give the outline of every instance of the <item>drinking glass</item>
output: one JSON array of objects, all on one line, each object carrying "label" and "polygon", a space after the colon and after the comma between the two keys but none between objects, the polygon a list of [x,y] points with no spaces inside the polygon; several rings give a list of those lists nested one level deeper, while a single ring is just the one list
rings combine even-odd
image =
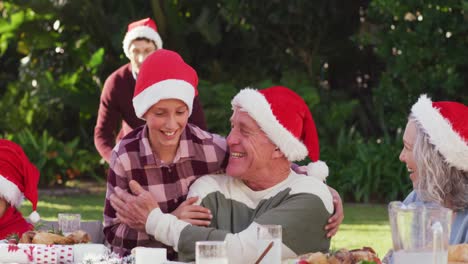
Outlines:
[{"label": "drinking glass", "polygon": [[81,214],[60,213],[58,215],[58,220],[59,230],[64,234],[62,235],[66,236],[80,229]]},{"label": "drinking glass", "polygon": [[196,264],[228,264],[228,261],[226,243],[223,241],[197,241],[196,244]]},{"label": "drinking glass", "polygon": [[281,264],[282,232],[282,225],[259,225],[257,228],[257,242],[258,258],[263,257],[260,263],[267,264]]},{"label": "drinking glass", "polygon": [[396,201],[389,204],[389,213],[392,236],[394,255],[393,253],[394,263],[403,264],[423,263],[432,264],[447,264],[449,238],[451,226],[452,211],[437,204],[425,203],[413,203],[406,205]]}]

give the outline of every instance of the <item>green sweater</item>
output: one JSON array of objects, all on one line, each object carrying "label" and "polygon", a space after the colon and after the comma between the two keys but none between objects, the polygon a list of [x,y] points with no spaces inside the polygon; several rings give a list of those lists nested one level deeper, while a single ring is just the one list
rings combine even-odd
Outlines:
[{"label": "green sweater", "polygon": [[213,215],[210,227],[203,227],[193,226],[169,214],[163,214],[158,208],[152,211],[146,224],[146,231],[165,244],[173,246],[179,253],[179,258],[185,261],[194,260],[195,241],[218,240],[225,240],[227,244],[230,263],[253,263],[258,256],[256,245],[256,231],[258,225],[269,224],[278,224],[283,226],[282,253],[283,258],[293,258],[300,254],[319,251],[325,252],[329,250],[330,240],[326,238],[324,227],[333,210],[332,196],[324,183],[312,177],[297,174],[291,171],[287,179],[280,183],[268,189],[260,191],[254,191],[249,188],[241,181],[232,177],[217,175],[208,175],[197,180],[190,189],[188,197],[197,196],[201,205],[210,209]]}]

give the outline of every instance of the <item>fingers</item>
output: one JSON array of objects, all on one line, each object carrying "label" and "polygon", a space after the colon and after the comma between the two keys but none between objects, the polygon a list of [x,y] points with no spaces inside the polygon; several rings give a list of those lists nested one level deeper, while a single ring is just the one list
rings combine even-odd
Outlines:
[{"label": "fingers", "polygon": [[185,212],[181,214],[180,218],[181,220],[192,219],[209,220],[213,219],[212,218],[212,215],[210,214],[198,212]]},{"label": "fingers", "polygon": [[207,214],[211,215],[211,211],[208,209],[202,206],[198,205],[189,205],[191,206],[187,206],[186,211],[189,212],[198,212]]},{"label": "fingers", "polygon": [[198,197],[189,197],[191,198],[187,198],[186,201],[182,202],[188,205],[193,205],[198,199]]},{"label": "fingers", "polygon": [[145,192],[146,192],[140,184],[134,180],[131,180],[129,183],[130,190],[131,190],[133,194],[137,195],[137,196]]},{"label": "fingers", "polygon": [[340,227],[337,227],[331,230],[331,231],[327,233],[327,237],[330,238],[334,236],[337,232],[339,228]]},{"label": "fingers", "polygon": [[195,219],[189,219],[185,220],[182,221],[185,221],[193,225],[200,226],[208,226],[210,225],[210,221],[206,221]]},{"label": "fingers", "polygon": [[115,195],[121,200],[125,202],[130,200],[133,196],[126,191],[123,190],[119,187],[115,187],[114,192],[115,190]]},{"label": "fingers", "polygon": [[110,197],[110,202],[113,208],[117,211],[121,211],[125,208],[125,204],[117,195],[113,194]]}]

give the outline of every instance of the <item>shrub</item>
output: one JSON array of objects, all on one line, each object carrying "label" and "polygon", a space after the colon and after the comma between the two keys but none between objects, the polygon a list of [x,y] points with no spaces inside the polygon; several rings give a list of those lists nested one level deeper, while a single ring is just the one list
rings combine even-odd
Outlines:
[{"label": "shrub", "polygon": [[38,134],[26,129],[14,135],[7,135],[8,138],[16,142],[22,147],[32,163],[36,165],[41,174],[40,178],[39,185],[43,187],[47,186],[64,185],[68,180],[72,180],[85,175],[101,182],[105,179],[103,166],[99,164],[100,157],[95,151],[91,151],[79,148],[79,139],[76,138],[68,142],[62,142],[54,138],[45,129],[42,134]]}]

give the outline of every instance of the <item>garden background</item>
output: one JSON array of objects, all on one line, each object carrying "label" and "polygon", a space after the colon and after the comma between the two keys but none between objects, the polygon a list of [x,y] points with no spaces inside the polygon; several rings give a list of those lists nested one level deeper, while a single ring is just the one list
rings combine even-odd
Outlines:
[{"label": "garden background", "polygon": [[[41,171],[41,193],[39,211],[47,218],[55,218],[58,211],[81,211],[86,219],[102,218],[102,203],[107,167],[94,148],[93,133],[102,85],[109,74],[128,61],[122,51],[122,42],[128,22],[146,17],[155,18],[165,48],[179,52],[197,71],[200,78],[199,91],[210,131],[225,135],[229,132],[230,100],[242,87],[264,88],[273,85],[282,85],[292,88],[306,100],[314,116],[320,138],[321,157],[330,167],[329,185],[337,189],[346,203],[345,223],[331,245],[338,247],[377,246],[381,255],[391,246],[385,203],[403,199],[411,187],[406,168],[398,159],[402,145],[401,138],[409,108],[423,92],[437,100],[455,100],[468,104],[468,0],[425,1],[421,0],[352,0],[348,1],[328,0],[257,0],[187,0],[123,0],[117,1],[95,0],[7,0],[0,3],[0,137],[11,139],[23,146],[28,155]],[[78,189],[61,196],[52,190]],[[89,186],[98,187],[91,193]]]}]

